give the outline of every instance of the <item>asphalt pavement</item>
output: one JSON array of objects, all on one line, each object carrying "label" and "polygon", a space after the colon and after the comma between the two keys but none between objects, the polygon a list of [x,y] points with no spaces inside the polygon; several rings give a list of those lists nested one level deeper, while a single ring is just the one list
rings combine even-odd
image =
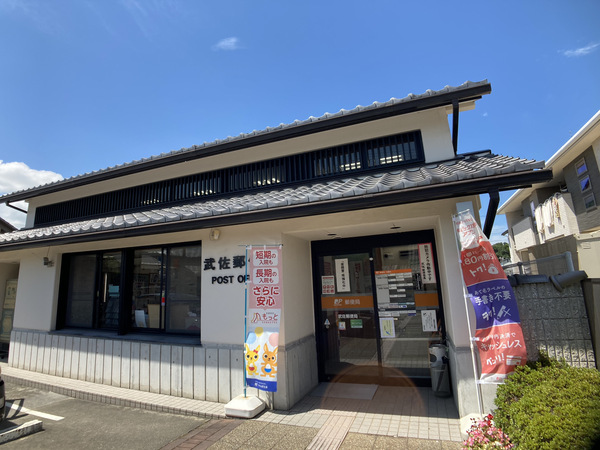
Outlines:
[{"label": "asphalt pavement", "polygon": [[3,444],[2,449],[46,450],[51,449],[127,449],[136,450],[159,449],[207,422],[209,419],[192,416],[185,416],[81,400],[34,388],[11,384],[6,387],[7,407],[7,417],[0,427],[0,434],[11,428],[37,419],[43,423],[42,430]]}]

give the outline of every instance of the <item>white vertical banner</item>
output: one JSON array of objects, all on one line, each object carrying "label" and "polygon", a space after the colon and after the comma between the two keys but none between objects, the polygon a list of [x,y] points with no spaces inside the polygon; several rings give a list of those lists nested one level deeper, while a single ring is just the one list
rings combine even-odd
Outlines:
[{"label": "white vertical banner", "polygon": [[349,273],[349,263],[347,258],[335,259],[336,280],[337,286],[337,292],[351,292],[350,278]]},{"label": "white vertical banner", "polygon": [[418,249],[421,277],[423,283],[436,283],[436,278],[433,255],[432,247],[432,243],[427,243],[423,244],[419,244]]}]

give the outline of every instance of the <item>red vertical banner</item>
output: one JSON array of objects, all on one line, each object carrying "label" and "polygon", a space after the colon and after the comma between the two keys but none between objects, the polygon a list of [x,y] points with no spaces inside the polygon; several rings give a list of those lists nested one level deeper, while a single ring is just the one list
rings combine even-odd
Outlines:
[{"label": "red vertical banner", "polygon": [[468,296],[475,311],[476,323],[475,341],[477,345],[481,367],[481,381],[500,382],[519,365],[526,364],[526,349],[515,295],[499,262],[492,246],[469,211],[459,213],[454,219],[455,230],[460,244],[460,262],[462,275]]},{"label": "red vertical banner", "polygon": [[277,389],[277,361],[279,333],[282,305],[282,279],[281,262],[282,246],[264,246],[262,247],[248,247],[249,255],[248,267],[250,278],[247,285],[248,304],[246,322],[245,360],[246,382],[248,386],[275,393]]}]

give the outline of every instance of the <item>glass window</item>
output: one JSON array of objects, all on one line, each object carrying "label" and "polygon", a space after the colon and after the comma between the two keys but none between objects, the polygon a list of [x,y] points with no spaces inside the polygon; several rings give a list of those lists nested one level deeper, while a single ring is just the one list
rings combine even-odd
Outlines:
[{"label": "glass window", "polygon": [[589,191],[587,190],[591,189],[591,182],[589,176],[587,176],[580,180],[580,187],[582,192]]},{"label": "glass window", "polygon": [[[201,276],[202,270],[201,245],[180,246],[134,249],[65,256],[68,278],[61,288],[61,302],[65,326],[116,330],[120,332],[149,330],[199,335],[200,325]],[[132,312],[123,315],[122,311]]]},{"label": "glass window", "polygon": [[202,263],[200,246],[172,248],[169,251],[168,266],[168,287],[166,299],[167,311],[167,332],[198,333],[200,329],[200,302]]},{"label": "glass window", "polygon": [[98,304],[98,328],[117,328],[119,321],[120,293],[121,291],[121,252],[111,252],[102,254],[102,262],[100,298]]},{"label": "glass window", "polygon": [[132,314],[131,323],[134,328],[151,328],[158,329],[162,327],[164,313],[161,309],[162,291],[162,272],[163,250],[160,248],[153,248],[149,249],[134,250],[133,278],[132,301]]},{"label": "glass window", "polygon": [[94,298],[94,294],[96,287],[96,254],[87,254],[85,255],[75,255],[71,257],[70,262],[65,324],[68,326],[81,327],[92,327],[93,323]]},{"label": "glass window", "polygon": [[591,209],[596,207],[596,204],[594,195],[593,193],[584,197],[584,202],[586,210]]},{"label": "glass window", "polygon": [[576,170],[577,176],[580,176],[586,172],[587,172],[587,166],[583,157],[582,159],[577,162],[575,168],[576,166]]}]

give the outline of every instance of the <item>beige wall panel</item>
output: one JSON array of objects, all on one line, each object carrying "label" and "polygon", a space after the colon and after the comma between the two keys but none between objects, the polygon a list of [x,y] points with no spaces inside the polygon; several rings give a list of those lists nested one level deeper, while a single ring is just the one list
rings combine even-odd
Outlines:
[{"label": "beige wall panel", "polygon": [[104,342],[103,365],[102,378],[102,383],[109,385],[113,383],[111,383],[112,375],[113,353],[113,347],[114,341],[107,339]]},{"label": "beige wall panel", "polygon": [[205,400],[206,398],[206,350],[201,347],[196,347],[193,349],[194,357],[193,363],[194,395],[194,399]]},{"label": "beige wall panel", "polygon": [[132,365],[131,356],[131,342],[127,341],[123,341],[121,345],[120,371],[120,387],[126,388],[130,388],[131,376],[131,369]]},{"label": "beige wall panel", "polygon": [[131,342],[131,353],[130,355],[131,363],[129,387],[131,389],[145,390],[140,387],[140,381],[142,377],[142,367],[141,360],[142,360],[140,348],[141,347],[139,342]]},{"label": "beige wall panel", "polygon": [[170,395],[181,397],[182,395],[182,366],[183,350],[181,346],[177,345],[173,345],[171,348],[171,356],[170,360],[171,370],[170,382],[171,380]]},{"label": "beige wall panel", "polygon": [[194,347],[186,346],[182,350],[182,367],[181,371],[182,387],[182,391],[181,395],[186,398],[194,398]]},{"label": "beige wall panel", "polygon": [[139,389],[143,391],[150,391],[150,380],[151,366],[150,359],[151,361],[150,344],[142,343],[140,345],[140,353],[139,382]]},{"label": "beige wall panel", "polygon": [[215,402],[219,401],[219,382],[218,349],[214,348],[206,348],[206,376],[205,380],[206,390],[206,400]]},{"label": "beige wall panel", "polygon": [[149,379],[150,387],[150,392],[156,393],[160,393],[161,357],[161,344],[150,344],[150,375]]},{"label": "beige wall panel", "polygon": [[171,345],[161,345],[160,366],[160,393],[162,394],[171,395]]},{"label": "beige wall panel", "polygon": [[96,354],[96,339],[92,338],[87,339],[87,347],[86,364],[85,381],[94,382],[95,378]]},{"label": "beige wall panel", "polygon": [[121,386],[122,360],[122,341],[118,340],[113,341],[112,362],[111,360],[112,368],[111,379],[110,384],[114,386]]},{"label": "beige wall panel", "polygon": [[218,349],[218,402],[225,403],[231,399],[231,384],[230,349]]}]

